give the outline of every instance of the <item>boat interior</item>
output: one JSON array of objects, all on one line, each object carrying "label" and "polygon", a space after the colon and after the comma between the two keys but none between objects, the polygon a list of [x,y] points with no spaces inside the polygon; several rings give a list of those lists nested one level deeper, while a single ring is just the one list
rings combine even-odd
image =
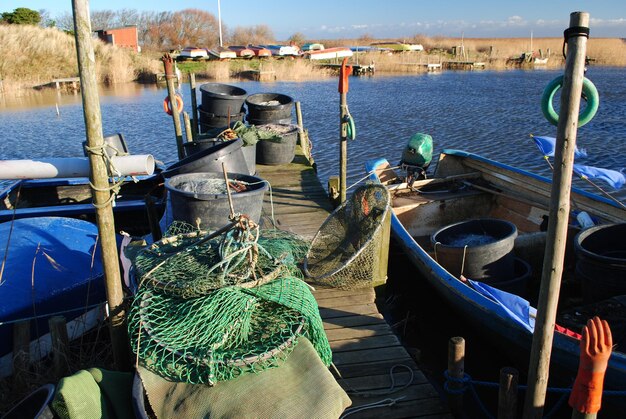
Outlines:
[{"label": "boat interior", "polygon": [[[550,196],[550,184],[505,167],[495,166],[486,161],[453,155],[442,154],[433,174],[424,179],[414,180],[407,184],[406,178],[397,172],[397,168],[379,167],[377,173],[382,183],[387,185],[391,195],[392,208],[396,216],[418,245],[436,260],[438,255],[433,236],[446,227],[469,220],[484,219],[504,220],[514,224],[518,230],[512,252],[516,260],[513,279],[525,276],[523,285],[503,290],[520,295],[536,307],[538,299],[547,234]],[[621,341],[626,345],[626,296],[614,295],[604,301],[590,301],[585,295],[580,274],[576,273],[577,257],[574,247],[576,236],[582,229],[575,215],[570,215],[568,230],[557,323],[578,333],[589,318],[596,314],[610,320],[617,342]],[[599,205],[590,201],[589,197],[572,192],[571,214],[585,211],[596,224],[624,222],[623,211],[607,204]]]}]

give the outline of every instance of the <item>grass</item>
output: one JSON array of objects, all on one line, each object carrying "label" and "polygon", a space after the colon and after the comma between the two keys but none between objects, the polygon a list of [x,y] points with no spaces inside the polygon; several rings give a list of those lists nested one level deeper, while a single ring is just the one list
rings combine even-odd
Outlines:
[{"label": "grass", "polygon": [[[22,88],[35,86],[47,83],[55,78],[74,77],[78,75],[78,70],[74,38],[66,33],[53,28],[44,28],[28,25],[0,25],[0,78],[4,92],[17,91]],[[96,66],[99,82],[106,83],[115,83],[134,81],[141,72],[154,72],[158,71],[159,62],[144,56],[136,54],[131,51],[108,45],[96,40],[94,44],[96,59]]]}]

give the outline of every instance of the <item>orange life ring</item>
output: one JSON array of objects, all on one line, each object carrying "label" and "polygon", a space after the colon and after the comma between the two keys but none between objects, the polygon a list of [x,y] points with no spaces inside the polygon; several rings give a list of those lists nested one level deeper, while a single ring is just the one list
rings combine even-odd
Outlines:
[{"label": "orange life ring", "polygon": [[[163,103],[163,106],[164,110],[168,115],[172,115],[172,110],[169,96],[168,96],[164,99]],[[177,94],[176,93],[175,97],[178,113],[181,113],[183,110],[183,100],[181,96]]]}]

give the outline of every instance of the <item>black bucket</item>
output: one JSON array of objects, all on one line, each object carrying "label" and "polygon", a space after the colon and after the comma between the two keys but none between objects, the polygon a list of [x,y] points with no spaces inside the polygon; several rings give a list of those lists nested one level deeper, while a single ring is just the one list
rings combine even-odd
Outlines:
[{"label": "black bucket", "polygon": [[515,225],[507,221],[498,219],[477,219],[457,223],[447,226],[432,234],[431,238],[435,251],[435,257],[439,264],[457,278],[462,274],[467,278],[477,280],[511,278],[514,274],[514,256],[512,251],[517,233],[517,229]]},{"label": "black bucket", "polygon": [[213,138],[207,138],[205,139],[199,139],[195,141],[187,142],[183,143],[183,150],[186,158],[199,152],[213,147],[223,142],[221,139]]},{"label": "black bucket", "polygon": [[[190,173],[175,176],[165,180],[165,186],[170,194],[173,220],[186,222],[196,226],[199,220],[200,228],[215,231],[227,224],[229,220],[230,208],[227,193],[210,193],[212,182],[224,181],[222,173]],[[229,180],[235,180],[247,183],[248,190],[237,193],[231,189],[234,212],[247,215],[251,220],[257,223],[260,221],[264,194],[268,187],[267,183],[262,179],[244,174],[228,173]],[[207,185],[208,193],[202,190],[203,185]],[[196,191],[188,191],[192,188]],[[194,186],[190,186],[193,182]]]},{"label": "black bucket", "polygon": [[291,116],[293,105],[293,99],[289,96],[283,94],[273,93],[262,93],[250,95],[245,101],[248,110],[247,121],[253,125],[276,124],[289,124],[293,121]]},{"label": "black bucket", "polygon": [[202,131],[205,132],[210,131],[215,128],[222,130],[224,130],[231,124],[237,121],[243,121],[245,114],[244,112],[231,113],[231,116],[225,115],[217,115],[213,113],[207,112],[200,108],[198,109],[199,113],[199,124]]},{"label": "black bucket", "polygon": [[40,387],[31,393],[14,406],[8,412],[2,416],[2,419],[20,419],[27,418],[52,419],[54,416],[49,406],[54,396],[55,386],[51,384],[47,384]]},{"label": "black bucket", "polygon": [[529,263],[520,258],[514,258],[514,265],[513,276],[508,279],[485,280],[485,283],[499,289],[519,296],[527,299],[529,282],[532,275],[532,269]]},{"label": "black bucket", "polygon": [[166,168],[162,175],[167,178],[180,174],[203,172],[217,172],[222,173],[222,163],[224,163],[228,172],[237,173],[248,173],[248,169],[242,149],[242,139],[237,139],[232,141],[222,143],[198,152],[189,156]]},{"label": "black bucket", "polygon": [[[226,117],[229,115],[235,115],[244,112],[243,105],[248,93],[243,89],[235,86],[218,83],[205,83],[200,86],[200,90],[202,98],[200,109],[206,113],[216,116]],[[202,122],[202,113],[199,120]]]},{"label": "black bucket", "polygon": [[276,131],[281,138],[280,142],[265,140],[260,140],[257,144],[257,150],[256,161],[260,164],[271,165],[288,164],[294,159],[297,140],[298,129],[298,125],[277,124],[259,126],[260,129]]},{"label": "black bucket", "polygon": [[626,223],[619,223],[593,227],[582,231],[575,238],[575,249],[577,260],[575,273],[577,279],[581,280],[583,295],[583,302],[587,304],[604,300],[616,296],[626,294],[626,235]]}]

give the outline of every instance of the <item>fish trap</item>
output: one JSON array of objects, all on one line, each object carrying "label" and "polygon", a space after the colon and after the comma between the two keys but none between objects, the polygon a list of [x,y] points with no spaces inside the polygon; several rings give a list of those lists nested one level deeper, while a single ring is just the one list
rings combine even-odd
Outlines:
[{"label": "fish trap", "polygon": [[325,365],[330,365],[332,356],[316,302],[298,267],[306,251],[306,242],[291,233],[275,230],[259,230],[257,226],[238,219],[232,229],[226,229],[221,234],[195,231],[177,226],[171,230],[175,235],[163,239],[140,252],[135,259],[134,267],[140,282],[139,290],[130,309],[128,325],[132,349],[145,367],[167,379],[194,384],[206,383],[210,385],[248,373],[258,372],[281,365],[297,343],[299,336],[305,336],[311,341]]},{"label": "fish trap", "polygon": [[386,188],[379,184],[365,184],[355,190],[351,197],[334,211],[324,222],[315,236],[304,260],[304,271],[312,282],[343,289],[353,289],[374,286],[386,280],[386,263],[382,263],[379,253],[388,247],[389,234],[388,223],[390,196]]}]

